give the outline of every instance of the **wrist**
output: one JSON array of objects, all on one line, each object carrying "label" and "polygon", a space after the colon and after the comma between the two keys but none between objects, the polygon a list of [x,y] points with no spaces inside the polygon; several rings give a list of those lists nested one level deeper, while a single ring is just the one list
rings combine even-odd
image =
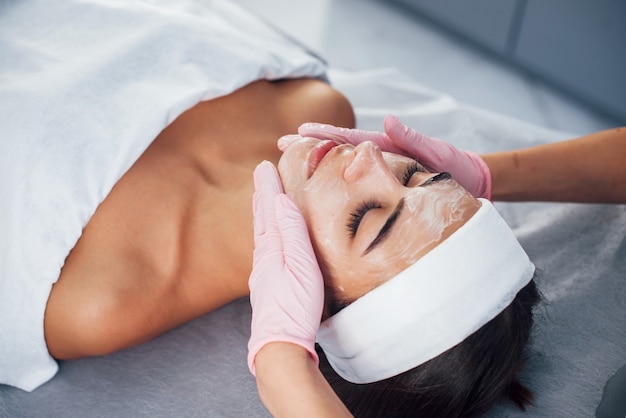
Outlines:
[{"label": "wrist", "polygon": [[476,183],[472,192],[473,195],[478,198],[485,198],[492,201],[492,175],[490,167],[484,158],[479,154],[469,151],[465,151],[472,161],[478,175],[475,175]]},{"label": "wrist", "polygon": [[278,350],[288,351],[300,351],[307,354],[317,368],[319,362],[319,358],[315,350],[315,343],[306,339],[282,335],[280,336],[270,336],[260,339],[251,338],[249,343],[248,364],[251,373],[256,376],[256,367],[258,362],[258,358],[261,353],[273,353]]},{"label": "wrist", "polygon": [[350,413],[341,402],[323,376],[307,350],[299,345],[281,341],[270,343],[263,347],[258,354],[258,369],[257,382],[260,398],[271,414],[276,417],[290,417],[294,416],[319,418],[324,417],[351,417]]},{"label": "wrist", "polygon": [[289,342],[279,341],[273,341],[263,346],[258,352],[255,358],[256,368],[259,379],[268,372],[273,375],[279,370],[290,370],[313,367],[317,367],[308,350],[300,345]]}]

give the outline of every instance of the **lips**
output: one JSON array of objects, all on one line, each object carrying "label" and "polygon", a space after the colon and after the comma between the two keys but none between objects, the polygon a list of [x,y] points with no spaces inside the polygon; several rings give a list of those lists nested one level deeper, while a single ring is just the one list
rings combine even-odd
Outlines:
[{"label": "lips", "polygon": [[308,156],[308,178],[310,178],[313,174],[323,159],[331,149],[335,147],[340,144],[330,140],[323,140],[312,148]]}]

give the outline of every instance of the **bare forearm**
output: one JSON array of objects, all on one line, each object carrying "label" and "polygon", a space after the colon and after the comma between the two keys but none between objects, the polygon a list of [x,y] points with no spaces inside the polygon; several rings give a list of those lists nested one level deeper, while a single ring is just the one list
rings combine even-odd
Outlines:
[{"label": "bare forearm", "polygon": [[559,201],[584,202],[626,203],[626,128],[617,128],[566,141],[557,142],[524,149],[481,155],[490,169],[492,177],[492,196],[494,200],[511,201]]},{"label": "bare forearm", "polygon": [[272,415],[276,417],[348,417],[352,416],[334,392],[319,370],[308,352],[302,347],[293,344],[280,342],[266,345],[257,354],[255,363],[256,367],[257,384],[260,396],[263,402]]}]

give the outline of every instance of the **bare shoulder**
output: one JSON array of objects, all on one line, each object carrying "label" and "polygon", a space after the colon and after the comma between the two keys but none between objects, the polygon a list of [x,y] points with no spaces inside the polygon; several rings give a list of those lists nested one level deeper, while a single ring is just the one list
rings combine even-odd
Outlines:
[{"label": "bare shoulder", "polygon": [[275,141],[282,135],[296,132],[299,124],[311,121],[349,127],[355,125],[351,105],[342,94],[320,80],[304,79],[275,82],[255,82],[227,96],[198,104],[184,113],[162,132],[117,184],[92,216],[76,246],[70,253],[48,300],[44,324],[46,341],[50,352],[55,358],[64,359],[106,354],[138,344],[246,294],[253,250],[251,200],[253,190],[252,173],[257,164],[264,159],[276,162],[280,156]]},{"label": "bare shoulder", "polygon": [[290,92],[283,98],[285,107],[283,110],[291,125],[297,128],[301,123],[308,122],[328,123],[337,126],[351,128],[355,127],[355,117],[352,106],[346,97],[342,93],[323,81],[307,79],[284,87]]}]

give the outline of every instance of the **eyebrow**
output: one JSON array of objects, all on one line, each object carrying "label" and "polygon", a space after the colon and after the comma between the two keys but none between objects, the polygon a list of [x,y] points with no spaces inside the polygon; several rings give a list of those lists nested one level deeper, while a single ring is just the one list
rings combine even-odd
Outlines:
[{"label": "eyebrow", "polygon": [[384,240],[389,234],[391,229],[398,219],[404,206],[405,200],[403,196],[399,201],[394,210],[389,217],[373,241],[369,245],[363,253],[362,257],[370,252]]}]

